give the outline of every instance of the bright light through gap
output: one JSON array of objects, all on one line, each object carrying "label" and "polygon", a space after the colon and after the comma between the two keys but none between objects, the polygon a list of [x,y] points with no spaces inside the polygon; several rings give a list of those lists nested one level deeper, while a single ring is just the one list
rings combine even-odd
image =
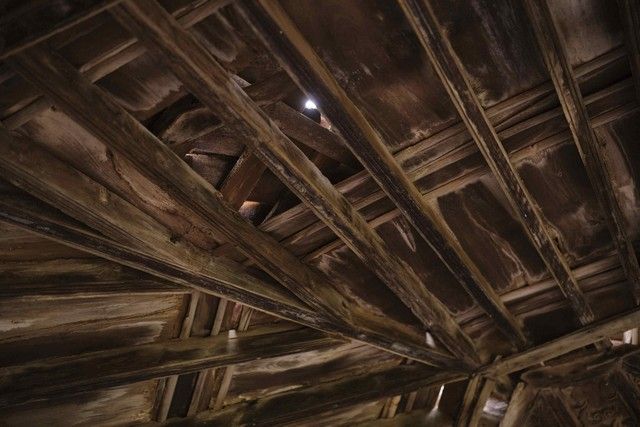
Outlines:
[{"label": "bright light through gap", "polygon": [[317,109],[317,107],[315,103],[312,100],[308,99],[305,103],[305,108],[308,109]]}]

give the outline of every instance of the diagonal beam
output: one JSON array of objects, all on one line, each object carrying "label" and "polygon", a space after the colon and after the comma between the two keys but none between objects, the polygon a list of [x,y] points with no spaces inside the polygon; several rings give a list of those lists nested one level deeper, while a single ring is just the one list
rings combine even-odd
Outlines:
[{"label": "diagonal beam", "polygon": [[[373,345],[384,350],[426,363],[438,366],[460,367],[460,364],[436,350],[427,348],[397,325],[374,325],[371,329],[360,326],[348,327],[309,309],[279,289],[250,275],[234,262],[202,253],[183,242],[173,242],[171,233],[141,211],[104,187],[96,183],[29,141],[17,140],[0,127],[0,174],[15,185],[29,191],[64,212],[75,217],[102,232],[106,238],[28,198],[18,197],[0,199],[0,220],[56,241],[210,295],[222,297],[300,324]],[[129,243],[124,245],[111,240],[113,236]],[[146,252],[139,248],[153,248]]]},{"label": "diagonal beam", "polygon": [[399,0],[400,5],[424,48],[434,68],[467,128],[504,193],[520,219],[531,240],[582,323],[586,324],[594,320],[594,314],[571,272],[568,263],[553,239],[546,224],[541,211],[532,198],[510,160],[504,148],[471,86],[469,77],[449,42],[443,33],[428,0]]},{"label": "diagonal beam", "polygon": [[486,376],[495,377],[512,373],[565,354],[598,341],[621,333],[640,323],[640,309],[636,309],[626,313],[595,322],[576,331],[565,335],[548,342],[524,351],[504,358],[480,369],[479,373]]},{"label": "diagonal beam", "polygon": [[222,367],[250,361],[336,347],[341,342],[320,332],[307,329],[282,330],[277,327],[264,327],[240,334],[235,338],[219,335],[214,337],[182,339],[131,346],[86,353],[64,357],[44,358],[22,365],[14,365],[0,368],[0,407],[54,397],[66,396],[160,378],[172,375],[193,372],[206,368]]},{"label": "diagonal beam", "polygon": [[165,425],[284,425],[315,415],[408,392],[424,388],[437,386],[464,379],[464,374],[454,374],[447,372],[438,372],[420,365],[403,365],[379,372],[360,375],[277,394],[254,401],[235,404],[218,411],[209,410],[188,418],[169,420]]},{"label": "diagonal beam", "polygon": [[607,163],[606,152],[602,150],[592,127],[580,89],[569,60],[566,48],[551,14],[546,0],[525,0],[525,4],[541,53],[554,85],[576,146],[586,169],[589,179],[606,220],[636,303],[640,305],[640,267],[633,247],[633,243],[625,229],[625,219],[621,208],[616,199],[615,192]]},{"label": "diagonal beam", "polygon": [[[457,324],[445,306],[426,289],[417,274],[402,260],[390,251],[386,244],[367,223],[362,216],[331,184],[318,169],[277,127],[251,100],[204,47],[185,30],[156,1],[145,0],[125,3],[111,11],[120,21],[150,46],[162,54],[171,70],[200,101],[212,110],[222,121],[233,127],[243,141],[253,148],[255,154],[337,234],[398,296],[422,322],[447,348],[470,364],[476,364],[478,360],[473,344]],[[253,253],[252,258],[259,260]]]},{"label": "diagonal beam", "polygon": [[324,64],[279,5],[275,2],[262,1],[241,3],[245,17],[253,26],[256,33],[304,91],[318,101],[321,110],[344,137],[346,143],[380,186],[419,233],[428,243],[453,275],[463,287],[493,319],[500,330],[517,345],[521,347],[525,345],[526,339],[517,320],[508,311],[495,291],[452,234],[433,211],[393,157],[377,133],[340,86]]}]

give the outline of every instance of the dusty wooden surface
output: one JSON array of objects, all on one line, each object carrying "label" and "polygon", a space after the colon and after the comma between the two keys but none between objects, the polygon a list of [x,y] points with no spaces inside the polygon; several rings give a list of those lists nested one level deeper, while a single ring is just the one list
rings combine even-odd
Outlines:
[{"label": "dusty wooden surface", "polygon": [[[218,425],[524,425],[636,425],[640,420],[640,357],[636,353],[640,275],[636,254],[640,232],[640,149],[640,50],[637,1],[572,0],[413,0],[348,2],[336,0],[238,0],[114,1],[62,0],[55,2],[0,2],[0,425],[125,425],[154,422]],[[309,98],[319,109],[304,109]]]}]

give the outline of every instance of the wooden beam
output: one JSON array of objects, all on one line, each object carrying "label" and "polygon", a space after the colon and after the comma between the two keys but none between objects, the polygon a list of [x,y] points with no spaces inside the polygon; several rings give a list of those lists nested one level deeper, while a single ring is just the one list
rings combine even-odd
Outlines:
[{"label": "wooden beam", "polygon": [[131,161],[143,175],[167,190],[168,194],[206,220],[208,225],[219,235],[235,243],[261,267],[307,304],[339,321],[349,321],[350,314],[333,286],[318,272],[312,271],[271,237],[259,231],[224,202],[219,192],[209,184],[111,98],[88,81],[62,57],[52,52],[36,48],[32,48],[12,57],[11,65],[43,92],[63,110],[101,140],[110,148],[119,152]]},{"label": "wooden beam", "polygon": [[516,427],[524,425],[530,406],[536,396],[536,394],[531,386],[527,386],[524,382],[519,382],[514,389],[504,416],[500,424],[501,427]]},{"label": "wooden beam", "polygon": [[378,134],[330,73],[326,66],[304,38],[278,3],[266,1],[248,1],[239,4],[244,16],[254,28],[256,33],[304,91],[316,100],[321,110],[344,137],[346,143],[357,158],[422,237],[426,240],[456,279],[489,315],[504,334],[519,347],[525,346],[526,339],[519,323],[508,311],[495,291],[444,223],[426,202],[418,190],[395,160]]},{"label": "wooden beam", "polygon": [[607,163],[606,154],[601,148],[590,122],[584,101],[576,78],[570,63],[564,42],[554,21],[546,0],[525,0],[525,4],[541,54],[552,79],[575,143],[586,169],[590,181],[605,218],[631,288],[636,305],[640,304],[640,268],[631,239],[626,232],[624,215],[615,195],[615,191]]},{"label": "wooden beam", "polygon": [[[316,167],[277,127],[249,98],[205,48],[186,31],[154,0],[143,0],[132,2],[125,2],[123,6],[110,10],[118,19],[151,47],[162,53],[172,71],[198,99],[212,110],[221,120],[234,128],[239,136],[269,168],[325,222],[398,296],[436,337],[451,351],[470,365],[477,364],[478,359],[472,342],[453,320],[451,314],[444,305],[427,290],[415,272],[402,260],[391,252],[386,244],[369,226],[361,215],[331,184]],[[270,266],[263,261],[264,255],[244,249],[256,262],[268,271]],[[236,242],[243,242],[243,237],[234,233]],[[323,289],[311,287],[314,293],[320,294]],[[334,313],[339,317],[344,310]]]},{"label": "wooden beam", "polygon": [[539,393],[545,404],[546,408],[557,421],[559,426],[580,426],[581,424],[577,416],[566,403],[557,390],[543,390]]},{"label": "wooden beam", "polygon": [[136,280],[127,279],[123,280],[81,280],[72,278],[59,283],[49,282],[49,281],[30,283],[8,283],[0,285],[0,298],[28,298],[51,297],[85,297],[103,295],[119,295],[152,294],[156,295],[163,294],[182,294],[189,293],[188,289],[171,283],[149,278]]},{"label": "wooden beam", "polygon": [[625,45],[633,77],[637,100],[640,102],[640,6],[636,0],[618,0],[619,11],[625,34]]},{"label": "wooden beam", "polygon": [[214,337],[179,339],[98,351],[70,356],[36,360],[23,365],[0,367],[0,407],[55,397],[65,396],[185,373],[194,372],[202,369],[226,366],[258,359],[269,358],[329,348],[338,345],[340,341],[315,331],[304,328],[288,330],[276,326],[259,328],[240,334],[235,338],[219,335]]},{"label": "wooden beam", "polygon": [[478,373],[495,378],[500,375],[506,375],[554,358],[609,337],[618,334],[640,323],[640,309],[635,309],[625,313],[595,322],[576,331],[522,352],[504,358],[480,369]]},{"label": "wooden beam", "polygon": [[124,241],[136,242],[143,247],[153,247],[147,254],[138,247],[124,245],[90,231],[67,218],[30,199],[4,197],[0,199],[0,220],[62,243],[207,294],[223,297],[298,323],[370,344],[409,358],[439,366],[461,366],[438,350],[428,348],[402,330],[390,325],[376,325],[375,331],[358,326],[348,327],[341,322],[334,322],[307,308],[281,291],[249,274],[232,261],[214,257],[195,251],[183,242],[173,242],[171,234],[141,212],[104,187],[92,181],[29,141],[17,140],[0,128],[0,175],[17,185],[25,187],[63,211],[81,218],[108,236],[118,236]]},{"label": "wooden beam", "polygon": [[625,372],[623,368],[619,367],[618,369],[614,369],[609,375],[609,379],[615,388],[616,392],[633,417],[636,424],[640,423],[640,390],[637,384],[629,377],[629,373]]},{"label": "wooden beam", "polygon": [[[96,52],[96,56],[80,67],[80,71],[91,81],[95,82],[144,54],[146,50],[142,44],[137,42],[133,37],[125,40],[118,46],[105,52]],[[191,27],[213,14],[220,8],[226,5],[231,0],[206,0],[194,8],[180,8],[174,11],[174,15],[184,27]],[[51,101],[45,97],[40,95],[23,108],[3,120],[3,124],[10,129],[16,129],[52,106]],[[31,91],[26,91],[26,96],[32,96]]]},{"label": "wooden beam", "polygon": [[469,425],[470,419],[476,403],[478,395],[480,391],[482,383],[482,377],[476,374],[470,377],[459,409],[455,424],[456,427],[464,427]]},{"label": "wooden beam", "polygon": [[338,380],[278,394],[251,402],[247,402],[229,406],[219,411],[204,411],[191,418],[171,419],[165,425],[282,425],[331,410],[335,410],[392,396],[431,386],[436,386],[463,379],[465,374],[453,374],[446,372],[438,372],[420,365],[403,365],[384,371]]},{"label": "wooden beam", "polygon": [[501,188],[521,221],[531,240],[568,300],[579,319],[584,324],[591,322],[594,318],[593,312],[577,283],[564,256],[553,239],[540,210],[526,188],[521,178],[511,162],[497,134],[475,94],[469,78],[463,66],[443,32],[431,7],[427,0],[398,0],[453,103]]},{"label": "wooden beam", "polygon": [[[55,22],[45,22],[37,21],[37,25],[33,25],[33,20],[31,20],[31,25],[27,24],[25,29],[24,21],[30,22],[22,16],[17,16],[14,18],[20,22],[16,27],[11,24],[11,20],[7,22],[3,20],[3,29],[0,33],[0,39],[3,43],[0,53],[0,60],[4,60],[10,56],[18,53],[34,45],[42,42],[66,30],[87,20],[119,3],[122,0],[101,0],[93,2],[88,6],[83,9],[73,11],[62,19]],[[33,13],[30,10],[24,13]],[[38,8],[37,4],[33,7]],[[42,14],[41,10],[37,11]]]}]

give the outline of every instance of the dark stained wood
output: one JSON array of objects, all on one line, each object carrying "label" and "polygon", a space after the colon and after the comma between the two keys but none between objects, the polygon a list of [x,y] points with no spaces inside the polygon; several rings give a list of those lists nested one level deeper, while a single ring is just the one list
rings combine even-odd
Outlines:
[{"label": "dark stained wood", "polygon": [[[254,149],[254,153],[336,233],[399,297],[448,349],[470,364],[476,364],[478,359],[471,341],[453,320],[451,315],[443,304],[425,289],[418,276],[405,262],[390,252],[386,244],[368,225],[364,219],[353,207],[328,181],[311,161],[288,139],[249,98],[210,54],[177,23],[160,5],[152,0],[133,3],[128,3],[122,8],[112,9],[112,13],[140,37],[163,54],[172,70],[190,90],[224,122],[236,129],[239,137]],[[262,267],[270,272],[269,265],[262,261],[264,254],[247,252]],[[312,285],[311,289],[321,295],[323,290]],[[339,316],[345,312],[342,308],[334,314]],[[244,239],[236,234],[236,241]],[[319,301],[328,301],[326,296]]]},{"label": "dark stained wood", "polygon": [[[420,346],[405,333],[390,325],[379,325],[385,333],[362,329],[350,329],[339,323],[333,323],[316,312],[309,311],[276,288],[249,275],[231,261],[191,251],[178,256],[176,247],[188,247],[184,242],[171,242],[172,236],[166,230],[163,238],[160,226],[113,193],[82,175],[30,143],[29,156],[21,156],[22,144],[2,130],[0,174],[17,185],[24,185],[44,199],[51,202],[64,211],[65,207],[108,234],[117,235],[125,241],[139,241],[146,236],[153,238],[151,255],[136,248],[120,244],[91,232],[32,201],[5,197],[0,200],[0,220],[97,255],[201,292],[230,299],[299,323],[319,329],[328,328],[339,334],[345,332],[353,339],[376,342],[376,346],[422,361],[432,360],[435,365],[459,365],[440,352]],[[175,261],[158,256],[162,251],[173,252]],[[203,257],[207,260],[195,267],[188,265]],[[115,210],[103,212],[105,203]],[[114,223],[113,215],[121,219]],[[179,260],[188,262],[182,266]],[[139,229],[142,224],[146,224],[143,230]]]},{"label": "dark stained wood", "polygon": [[[616,197],[605,153],[601,148],[590,122],[581,92],[571,66],[564,44],[545,0],[526,0],[525,5],[542,55],[553,82],[574,140],[586,169],[590,181],[608,224],[612,237],[620,256],[621,262],[629,281],[636,305],[640,303],[640,268],[632,242],[625,229],[625,218]],[[634,55],[630,50],[630,56],[633,61]]]},{"label": "dark stained wood", "polygon": [[614,370],[609,374],[609,379],[613,384],[617,393],[629,411],[634,416],[636,424],[640,422],[640,391],[637,383],[632,380],[627,372],[622,367]]},{"label": "dark stained wood", "polygon": [[636,97],[640,102],[640,7],[636,1],[632,0],[618,0],[618,4],[620,11],[620,18],[622,21],[625,33],[625,45],[634,80],[634,85],[636,92]]},{"label": "dark stained wood", "polygon": [[530,405],[535,398],[536,394],[531,386],[527,386],[524,382],[518,382],[512,394],[506,411],[501,423],[501,427],[514,427],[521,426],[530,408]]},{"label": "dark stained wood", "polygon": [[576,331],[530,349],[504,358],[481,369],[480,372],[486,375],[495,376],[508,374],[565,354],[608,337],[617,335],[640,323],[640,310],[635,309],[629,312],[593,323]]},{"label": "dark stained wood", "polygon": [[51,296],[89,296],[125,294],[129,295],[142,294],[184,294],[190,291],[185,288],[176,286],[171,283],[147,279],[130,280],[97,280],[93,281],[87,280],[76,280],[70,279],[62,283],[48,282],[22,283],[9,283],[0,285],[0,298],[19,297],[33,298]]},{"label": "dark stained wood", "polygon": [[374,400],[431,386],[436,386],[462,379],[465,375],[434,371],[419,365],[403,365],[385,371],[368,375],[358,376],[279,394],[254,401],[230,406],[219,411],[205,411],[193,417],[182,419],[170,419],[166,425],[185,425],[198,426],[202,425],[219,426],[251,424],[258,425],[279,425],[316,414]]},{"label": "dark stained wood", "polygon": [[455,425],[461,427],[469,425],[470,419],[475,407],[482,384],[482,377],[479,375],[473,375],[469,380],[459,409]]},{"label": "dark stained wood", "polygon": [[[97,52],[95,57],[79,69],[90,81],[95,82],[137,58],[145,53],[144,47],[133,38],[124,41],[115,51]],[[228,0],[207,0],[192,9],[178,8],[174,14],[181,24],[187,27],[192,27],[214,13],[230,1]],[[46,97],[40,96],[12,115],[4,120],[3,124],[10,129],[14,129],[24,124],[40,113],[51,107],[52,103]],[[119,1],[103,2],[117,4]],[[32,44],[23,46],[26,48]]]},{"label": "dark stained wood", "polygon": [[540,210],[532,198],[510,160],[494,128],[488,119],[471,85],[469,77],[446,37],[443,36],[441,28],[429,3],[421,0],[398,0],[452,101],[488,165],[514,210],[518,215],[534,245],[583,324],[591,322],[594,318],[593,312],[573,276],[565,258],[554,241]]},{"label": "dark stained wood", "polygon": [[[165,145],[158,140],[101,90],[92,85],[61,57],[41,49],[33,48],[13,57],[12,65],[24,76],[30,80],[71,116],[90,130],[106,144],[126,156],[145,176],[169,190],[170,194],[207,219],[212,229],[229,240],[237,243],[259,265],[305,301],[330,316],[349,321],[349,316],[331,286],[324,286],[326,279],[314,274],[295,257],[267,235],[256,231],[255,227],[244,219],[224,201],[217,191],[192,170]],[[87,103],[91,103],[91,110],[86,108]]]},{"label": "dark stained wood", "polygon": [[[73,11],[70,15],[59,21],[54,23],[46,23],[44,25],[25,28],[16,23],[10,26],[10,22],[3,22],[3,29],[0,33],[0,40],[2,40],[2,49],[0,52],[0,60],[4,60],[10,56],[16,54],[25,49],[42,42],[102,12],[119,3],[122,0],[100,0],[102,1],[91,2],[82,9]],[[16,20],[20,21],[22,17],[15,17]],[[32,10],[26,13],[33,13]]]},{"label": "dark stained wood", "polygon": [[138,345],[59,358],[42,359],[26,364],[0,368],[0,406],[42,399],[52,395],[61,396],[128,384],[135,382],[164,377],[175,374],[192,372],[207,368],[220,367],[250,361],[257,358],[267,358],[316,350],[338,345],[338,341],[319,332],[308,329],[282,330],[266,327],[238,334],[235,339],[222,335],[205,338],[192,338]]},{"label": "dark stained wood", "polygon": [[242,3],[245,17],[252,23],[256,32],[308,95],[317,101],[321,110],[340,131],[349,147],[393,202],[420,234],[430,245],[454,276],[496,323],[499,329],[518,346],[525,346],[526,339],[517,320],[510,314],[495,291],[444,224],[439,219],[390,153],[376,132],[346,94],[282,9],[276,2],[251,2]]},{"label": "dark stained wood", "polygon": [[566,426],[578,426],[580,423],[573,411],[566,405],[559,393],[555,390],[543,390],[540,394],[548,409],[556,419],[559,425]]}]

